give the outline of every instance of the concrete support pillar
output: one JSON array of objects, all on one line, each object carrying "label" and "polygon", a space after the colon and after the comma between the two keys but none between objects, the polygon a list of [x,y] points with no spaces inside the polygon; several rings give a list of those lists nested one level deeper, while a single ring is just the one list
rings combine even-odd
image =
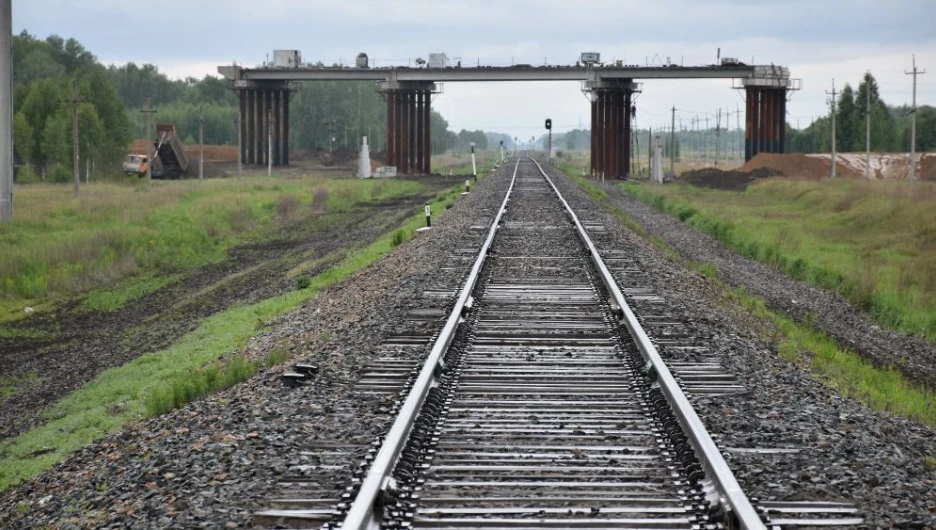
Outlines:
[{"label": "concrete support pillar", "polygon": [[591,166],[593,175],[609,178],[624,178],[630,175],[631,113],[632,94],[635,86],[630,80],[612,81],[592,89],[591,108],[592,131],[591,136]]},{"label": "concrete support pillar", "polygon": [[281,91],[277,90],[272,93],[273,104],[272,105],[272,123],[273,131],[272,136],[273,144],[272,148],[273,156],[273,165],[277,166],[281,165],[281,129],[282,125],[281,104]]},{"label": "concrete support pillar", "polygon": [[786,90],[776,90],[777,104],[777,115],[776,119],[777,129],[777,153],[786,153]]},{"label": "concrete support pillar", "polygon": [[282,103],[283,107],[282,112],[283,119],[282,146],[282,165],[289,165],[289,138],[290,132],[289,109],[289,100],[290,98],[289,89],[282,90]]},{"label": "concrete support pillar", "polygon": [[412,82],[401,83],[388,81],[382,84],[380,90],[385,94],[387,105],[387,166],[396,166],[398,174],[429,173],[431,166],[431,96],[434,83]]},{"label": "concrete support pillar", "polygon": [[262,97],[261,91],[256,89],[253,91],[254,95],[254,139],[251,148],[254,153],[254,164],[262,164],[261,144],[262,128],[262,116],[263,112]]},{"label": "concrete support pillar", "polygon": [[248,125],[247,127],[248,117],[247,104],[248,94],[248,90],[237,90],[239,102],[239,106],[238,123],[240,143],[238,156],[240,160],[240,164],[246,164],[248,158],[247,154],[249,144],[247,140],[247,135]]},{"label": "concrete support pillar", "polygon": [[597,155],[598,151],[598,136],[597,132],[598,120],[598,102],[594,93],[591,99],[591,122],[590,162],[591,174],[595,177],[598,173],[598,159]]},{"label": "concrete support pillar", "polygon": [[424,101],[423,112],[423,134],[422,139],[424,156],[423,160],[422,173],[427,174],[431,174],[431,96],[432,92],[429,90],[423,90]]},{"label": "concrete support pillar", "polygon": [[411,139],[410,135],[411,115],[411,99],[412,93],[409,91],[402,91],[403,101],[401,106],[402,120],[401,170],[402,174],[409,174],[410,170],[411,156]]},{"label": "concrete support pillar", "polygon": [[272,91],[268,90],[263,91],[264,106],[263,119],[262,152],[263,154],[262,163],[265,167],[269,162],[269,147],[271,139],[270,137],[272,125],[271,119],[272,101]]},{"label": "concrete support pillar", "polygon": [[246,163],[251,165],[255,163],[256,122],[255,119],[256,113],[255,108],[256,98],[254,90],[245,90],[247,106],[247,112],[246,116],[247,122],[247,134],[244,139],[244,145],[246,152]]},{"label": "concrete support pillar", "polygon": [[623,93],[623,128],[621,138],[621,152],[622,154],[620,174],[626,176],[631,175],[631,145],[632,123],[632,90],[625,90]]},{"label": "concrete support pillar", "polygon": [[423,138],[424,130],[424,122],[423,118],[425,102],[423,90],[415,92],[416,103],[415,138],[415,166],[416,171],[421,173],[423,171],[425,154]]},{"label": "concrete support pillar", "polygon": [[395,147],[395,130],[396,90],[386,90],[385,95],[387,106],[387,122],[386,145],[386,165],[391,166],[396,166]]},{"label": "concrete support pillar", "polygon": [[748,86],[745,90],[745,100],[746,104],[745,115],[745,161],[750,160],[755,155],[754,148],[756,144],[756,132],[755,123],[757,123],[756,116],[757,109],[756,102],[756,97],[757,89]]},{"label": "concrete support pillar", "polygon": [[776,153],[785,153],[786,103],[786,88],[770,86],[749,85],[745,87],[746,110],[745,125],[745,160],[749,160],[761,152]]}]

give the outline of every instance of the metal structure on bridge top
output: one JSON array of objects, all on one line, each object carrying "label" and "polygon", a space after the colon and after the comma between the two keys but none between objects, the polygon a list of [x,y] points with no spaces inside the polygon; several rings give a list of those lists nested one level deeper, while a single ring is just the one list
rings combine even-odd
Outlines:
[{"label": "metal structure on bridge top", "polygon": [[582,83],[591,103],[591,174],[622,179],[630,174],[631,123],[634,114],[633,95],[637,86],[635,80],[658,79],[732,79],[734,88],[744,88],[746,92],[746,160],[761,152],[783,152],[785,145],[785,113],[787,92],[798,89],[787,68],[770,65],[652,66],[621,65],[607,66],[590,64],[573,66],[445,67],[441,68],[405,67],[372,68],[360,67],[265,67],[249,69],[234,65],[218,67],[218,71],[232,82],[240,97],[241,159],[246,164],[267,165],[270,147],[267,143],[272,135],[273,165],[288,164],[289,114],[288,110],[289,84],[302,81],[344,80],[375,82],[387,100],[387,164],[396,166],[399,174],[421,174],[430,172],[430,129],[431,95],[436,92],[438,82],[578,81]]}]

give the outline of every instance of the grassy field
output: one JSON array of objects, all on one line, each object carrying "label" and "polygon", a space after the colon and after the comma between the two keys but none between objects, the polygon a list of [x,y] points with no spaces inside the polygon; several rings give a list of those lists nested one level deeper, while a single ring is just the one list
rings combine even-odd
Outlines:
[{"label": "grassy field", "polygon": [[694,227],[719,239],[738,252],[781,269],[798,279],[839,292],[868,312],[883,325],[932,340],[936,339],[936,186],[929,183],[888,182],[839,179],[818,181],[773,179],[755,184],[742,193],[720,191],[673,185],[663,186],[624,184],[625,189],[637,198],[673,215]]},{"label": "grassy field", "polygon": [[[309,279],[293,291],[249,305],[236,307],[208,318],[196,329],[165,350],[143,355],[127,364],[106,371],[42,413],[48,422],[15,438],[0,442],[0,491],[47,469],[70,453],[100,437],[117,431],[127,423],[174,409],[194,399],[231,386],[253,375],[259,368],[288,361],[286,350],[272,349],[264,359],[247,359],[239,353],[249,338],[257,334],[269,320],[293,310],[326,287],[344,279],[407,240],[426,221],[421,207],[401,225],[384,234],[368,246],[352,250],[340,263]],[[399,181],[348,181],[326,182],[314,180],[315,189],[328,188],[329,208],[338,208],[362,196],[377,198],[403,192],[416,184]],[[259,183],[248,184],[226,183],[242,193],[255,192],[265,195],[269,192],[267,186],[288,190],[289,196],[302,193],[291,188],[294,183],[264,181],[258,178]],[[450,191],[437,193],[433,201],[433,211],[440,214],[453,204],[462,190],[455,186]],[[148,282],[143,290],[152,288]]]},{"label": "grassy field", "polygon": [[172,274],[223,259],[227,250],[248,240],[270,234],[285,225],[322,212],[340,212],[358,203],[420,192],[421,184],[400,180],[379,180],[253,177],[238,179],[214,179],[199,181],[155,182],[150,190],[135,180],[122,184],[94,184],[84,187],[80,197],[74,198],[69,187],[43,184],[16,186],[16,214],[13,222],[0,224],[0,323],[23,316],[26,305],[39,309],[88,290],[120,283],[119,287],[98,292],[84,302],[90,309],[115,310],[127,301],[153,291],[170,281]]}]

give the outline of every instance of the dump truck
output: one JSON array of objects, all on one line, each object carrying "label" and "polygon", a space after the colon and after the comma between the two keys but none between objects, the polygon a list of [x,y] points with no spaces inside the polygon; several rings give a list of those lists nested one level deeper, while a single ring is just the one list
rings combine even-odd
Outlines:
[{"label": "dump truck", "polygon": [[172,179],[186,175],[189,163],[182,144],[179,140],[174,123],[157,123],[157,135],[154,140],[155,154],[154,158],[159,160],[153,166],[153,177]]}]

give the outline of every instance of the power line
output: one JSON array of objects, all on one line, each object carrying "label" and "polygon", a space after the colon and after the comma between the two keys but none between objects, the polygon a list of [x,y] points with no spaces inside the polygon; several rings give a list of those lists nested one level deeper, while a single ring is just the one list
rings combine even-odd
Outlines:
[{"label": "power line", "polygon": [[830,103],[831,115],[831,169],[830,178],[836,178],[836,122],[835,118],[836,98],[837,92],[835,88],[834,77],[832,80],[832,89],[831,93],[827,91],[826,93],[831,95]]},{"label": "power line", "polygon": [[913,75],[913,91],[911,111],[911,139],[909,167],[908,180],[912,182],[915,176],[915,167],[916,159],[915,155],[916,137],[916,118],[917,104],[916,100],[917,82],[917,76],[925,74],[925,70],[921,71],[918,70],[915,61],[915,55],[913,55],[912,62],[912,71],[905,71],[905,75]]}]

